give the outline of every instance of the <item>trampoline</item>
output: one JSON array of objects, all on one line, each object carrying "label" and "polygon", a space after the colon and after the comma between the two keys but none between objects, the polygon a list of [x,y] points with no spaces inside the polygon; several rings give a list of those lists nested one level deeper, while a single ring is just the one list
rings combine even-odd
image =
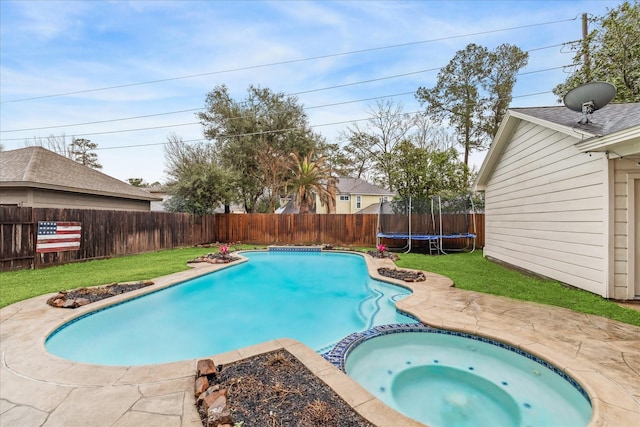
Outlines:
[{"label": "trampoline", "polygon": [[[385,203],[395,203],[391,210],[396,213],[391,215],[383,213],[385,209],[384,202],[380,204],[377,228],[377,244],[380,244],[381,239],[402,240],[406,242],[404,246],[392,249],[407,253],[412,251],[412,241],[424,241],[429,242],[427,246],[430,254],[446,254],[453,251],[475,250],[476,242],[476,224],[475,209],[471,197],[448,199],[444,199],[440,196],[432,196],[427,204],[430,208],[429,214],[424,213],[425,204],[422,200],[422,209],[418,209],[418,213],[416,216],[411,196],[405,204],[404,201],[386,202]],[[406,226],[400,227],[404,224],[392,224],[384,218],[400,214],[403,209],[406,214]],[[464,247],[453,249],[444,246],[446,242],[454,239],[463,239],[465,243]],[[456,219],[452,216],[443,222],[443,208],[445,215],[457,215]]]}]

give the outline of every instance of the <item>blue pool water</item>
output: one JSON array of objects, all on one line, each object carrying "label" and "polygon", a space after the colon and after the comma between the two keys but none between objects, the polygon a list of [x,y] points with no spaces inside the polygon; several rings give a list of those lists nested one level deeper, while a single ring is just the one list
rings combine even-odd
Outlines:
[{"label": "blue pool water", "polygon": [[204,357],[283,337],[294,338],[319,351],[324,351],[349,334],[382,324],[416,322],[395,310],[395,301],[411,293],[406,289],[371,279],[363,258],[359,255],[321,252],[246,252],[248,262],[197,278],[172,287],[89,314],[58,329],[46,340],[46,348],[52,354],[74,361],[106,365],[136,365],[153,364]]},{"label": "blue pool water", "polygon": [[352,344],[343,346],[343,368],[348,375],[389,406],[418,421],[433,427],[513,426],[518,427],[585,427],[592,416],[592,408],[584,390],[556,368],[537,358],[521,351],[486,339],[459,333],[426,328],[420,332],[411,326],[412,331],[389,332],[382,328],[375,328],[352,340]]}]

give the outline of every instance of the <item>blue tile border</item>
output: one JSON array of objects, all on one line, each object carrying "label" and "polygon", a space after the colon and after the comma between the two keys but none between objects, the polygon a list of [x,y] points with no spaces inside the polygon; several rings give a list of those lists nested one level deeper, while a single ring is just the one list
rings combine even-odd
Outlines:
[{"label": "blue tile border", "polygon": [[321,252],[323,249],[319,246],[268,246],[268,251],[271,252]]},{"label": "blue tile border", "polygon": [[558,375],[569,383],[592,405],[591,399],[585,390],[577,381],[555,366],[544,360],[519,348],[488,338],[476,335],[455,331],[430,327],[421,323],[413,324],[391,324],[376,326],[368,330],[351,334],[336,344],[334,348],[325,353],[321,354],[325,359],[345,373],[345,366],[346,360],[350,353],[360,344],[369,339],[389,334],[409,332],[434,333],[461,337],[497,346],[501,348],[515,353],[542,365]]}]

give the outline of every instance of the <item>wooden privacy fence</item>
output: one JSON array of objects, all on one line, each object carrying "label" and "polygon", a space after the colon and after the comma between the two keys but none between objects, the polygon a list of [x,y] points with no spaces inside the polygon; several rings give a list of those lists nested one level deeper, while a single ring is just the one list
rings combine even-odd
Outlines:
[{"label": "wooden privacy fence", "polygon": [[[353,215],[347,214],[318,215],[280,214],[221,214],[198,216],[189,214],[141,211],[125,211],[0,207],[0,271],[47,266],[83,260],[96,259],[216,242],[231,243],[278,244],[329,244],[341,246],[375,246],[378,224],[378,216],[374,214]],[[44,253],[36,253],[36,237],[38,221],[68,221],[79,222],[82,226],[79,250]],[[408,222],[406,215],[385,215],[381,218],[385,231],[406,231]],[[465,215],[443,215],[443,229],[457,229],[467,226],[472,233],[471,216],[465,221]],[[416,232],[428,232],[426,228],[431,215],[412,215],[412,229]],[[477,248],[484,246],[484,215],[476,215]],[[465,243],[452,241],[448,245],[462,245]],[[386,241],[384,243],[394,246],[394,242]]]},{"label": "wooden privacy fence", "polygon": [[315,214],[237,214],[235,215],[216,215],[217,240],[223,242],[245,242],[269,244],[328,244],[346,246],[373,246],[375,242],[377,215],[367,215],[333,214],[329,215]]},{"label": "wooden privacy fence", "polygon": [[[375,246],[378,226],[378,214],[333,214],[329,215],[267,214],[242,214],[226,215],[218,214],[215,222],[217,241],[224,242],[240,242],[270,244],[328,244],[344,246]],[[472,220],[474,216],[463,214],[442,214],[442,228],[445,234],[474,232]],[[401,214],[390,214],[380,216],[380,225],[385,232],[395,231],[407,233],[408,227],[408,216]],[[433,234],[430,214],[415,214],[411,216],[413,234]],[[476,247],[484,246],[484,215],[475,214]],[[449,248],[463,247],[467,243],[462,239],[451,239],[446,242]],[[386,238],[383,243],[393,246],[402,246],[402,242],[395,242]],[[419,243],[413,246],[418,248],[423,245]],[[436,221],[439,228],[439,217]]]},{"label": "wooden privacy fence", "polygon": [[[215,241],[214,217],[175,213],[140,211],[119,211],[101,210],[0,207],[0,271],[24,268],[35,268],[48,265],[62,264],[75,261],[104,258],[186,246]],[[82,228],[79,250],[44,253],[36,253],[36,236],[38,221],[70,221],[79,222]]]}]

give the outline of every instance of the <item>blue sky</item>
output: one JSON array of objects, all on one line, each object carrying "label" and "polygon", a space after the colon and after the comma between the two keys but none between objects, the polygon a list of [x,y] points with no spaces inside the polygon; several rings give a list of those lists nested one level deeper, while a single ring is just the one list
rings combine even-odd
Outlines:
[{"label": "blue sky", "polygon": [[[573,55],[560,44],[581,38],[581,13],[602,16],[622,1],[279,1],[0,1],[0,138],[5,150],[25,147],[25,140],[54,134],[87,138],[98,144],[98,160],[104,167],[103,172],[122,180],[134,177],[150,182],[166,180],[163,145],[173,132],[187,141],[202,139],[202,130],[194,113],[204,105],[206,94],[217,85],[227,84],[234,99],[243,99],[250,84],[289,94],[295,94],[306,109],[311,125],[332,143],[352,121],[366,119],[376,97],[402,104],[406,113],[421,109],[413,94],[419,86],[433,87],[439,69],[470,42],[493,48],[503,43],[512,43],[530,52],[529,64],[517,80],[512,107],[556,105],[551,89],[568,76],[562,67],[571,63]],[[479,168],[484,152],[472,156],[471,163]]]}]

